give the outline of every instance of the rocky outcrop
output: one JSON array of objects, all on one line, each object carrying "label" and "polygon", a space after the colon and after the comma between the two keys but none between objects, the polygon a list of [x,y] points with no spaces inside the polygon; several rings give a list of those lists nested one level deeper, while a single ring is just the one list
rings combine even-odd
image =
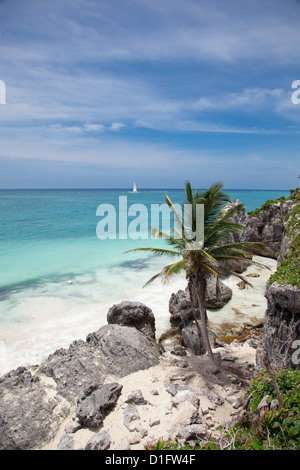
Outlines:
[{"label": "rocky outcrop", "polygon": [[300,224],[299,209],[300,207],[299,188],[291,192],[291,198],[284,202],[274,204],[270,209],[271,213],[275,210],[280,211],[281,215],[284,216],[282,224],[283,236],[282,242],[279,248],[279,254],[277,260],[277,272],[271,276],[270,280],[266,287],[267,309],[265,313],[265,322],[261,347],[258,348],[257,361],[258,368],[264,368],[266,358],[274,369],[284,369],[289,368],[300,369],[300,360],[299,356],[300,340],[300,304],[299,271],[299,230]]},{"label": "rocky outcrop", "polygon": [[[120,391],[118,384],[110,384],[111,388],[107,390],[103,384],[107,376],[122,377],[136,371],[146,369],[157,364],[159,359],[153,343],[140,331],[132,327],[109,324],[86,336],[86,341],[76,341],[67,349],[60,349],[43,361],[38,367],[34,367],[29,370],[23,367],[4,375],[0,380],[0,450],[15,450],[36,449],[48,442],[54,437],[62,420],[66,418],[79,398],[78,409],[78,417],[81,425],[87,425],[90,414],[93,426],[96,418],[99,425],[105,411],[115,402]],[[74,442],[67,438],[60,446],[72,446]]]},{"label": "rocky outcrop", "polygon": [[[231,241],[259,242],[265,244],[265,249],[256,248],[253,252],[256,255],[277,259],[280,254],[282,244],[284,236],[284,218],[289,211],[292,204],[292,200],[286,200],[282,199],[277,202],[270,201],[264,204],[261,208],[249,213],[243,210],[236,213],[232,219],[234,222],[242,225],[246,228],[232,235],[231,237]],[[240,204],[239,200],[231,202],[227,207],[229,208],[233,205]]]},{"label": "rocky outcrop", "polygon": [[265,321],[261,348],[258,349],[257,364],[259,368],[265,368],[264,359],[262,353],[264,350],[273,368],[278,369],[282,369],[293,368],[299,370],[300,366],[299,354],[297,355],[295,350],[300,348],[300,290],[294,286],[275,283],[266,287],[267,309],[265,315]]}]

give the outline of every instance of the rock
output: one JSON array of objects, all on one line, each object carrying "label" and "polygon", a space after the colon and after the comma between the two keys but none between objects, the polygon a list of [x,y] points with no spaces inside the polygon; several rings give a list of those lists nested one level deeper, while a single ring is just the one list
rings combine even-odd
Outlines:
[{"label": "rock", "polygon": [[[267,299],[267,309],[265,313],[263,336],[261,345],[266,352],[274,369],[284,369],[293,368],[300,371],[300,362],[293,360],[293,355],[295,351],[292,346],[294,341],[300,340],[300,328],[299,324],[300,318],[300,289],[294,286],[275,283],[271,285],[267,285],[265,295]],[[259,368],[265,368],[263,362],[257,354],[257,364]]]},{"label": "rock", "polygon": [[[202,355],[206,353],[206,350],[200,326],[200,333],[195,322],[193,321],[187,325],[182,328],[182,333],[183,343],[185,347],[191,349],[195,355]],[[213,348],[215,347],[215,343],[216,335],[210,330],[208,330],[208,333],[211,346]]]},{"label": "rock", "polygon": [[127,405],[123,412],[123,422],[124,426],[128,427],[132,421],[141,419],[140,418],[140,416],[135,406],[131,405]]},{"label": "rock", "polygon": [[96,381],[103,384],[104,379],[107,374],[117,377],[122,377],[136,371],[145,369],[158,364],[159,360],[158,354],[153,345],[144,334],[134,328],[116,325],[105,325],[95,332],[88,335],[85,341],[76,341],[72,343],[68,349],[60,349],[43,361],[38,370],[38,374],[44,374],[49,377],[53,378],[57,386],[57,393],[61,395],[69,401],[75,400],[81,394],[83,389]]},{"label": "rock", "polygon": [[63,434],[61,438],[57,447],[57,450],[74,450],[74,439],[72,435],[68,434]]},{"label": "rock", "polygon": [[244,281],[241,281],[237,283],[237,287],[238,286],[240,290],[244,290],[246,285]]},{"label": "rock", "polygon": [[184,402],[188,402],[192,404],[195,408],[199,407],[200,401],[198,394],[195,393],[189,390],[184,390],[178,392],[171,401],[172,405],[172,406],[177,407],[182,403]]},{"label": "rock", "polygon": [[126,451],[124,450],[130,450],[131,448],[130,449],[130,444],[128,440],[126,439],[122,440],[114,449],[115,450],[124,451],[122,450]]},{"label": "rock", "polygon": [[137,434],[131,434],[129,437],[129,443],[132,445],[139,444],[141,440],[140,436]]},{"label": "rock", "polygon": [[237,409],[242,406],[243,402],[242,398],[232,395],[230,395],[225,398],[233,407],[233,408]]},{"label": "rock", "polygon": [[171,325],[174,327],[180,326],[180,329],[184,325],[189,323],[189,321],[194,319],[194,317],[191,305],[189,293],[187,289],[185,290],[180,290],[176,293],[172,293],[172,294],[169,300],[169,311],[171,315],[170,320]]},{"label": "rock", "polygon": [[20,367],[0,377],[0,450],[26,450],[37,449],[41,447],[46,443],[53,439],[61,423],[68,415],[70,408],[61,398],[53,395],[53,390],[50,385],[49,388],[40,381],[39,377],[32,375],[31,372],[24,367]]},{"label": "rock", "polygon": [[211,276],[207,279],[206,296],[206,307],[210,309],[215,309],[223,307],[232,297],[232,291],[223,281],[219,279],[220,298],[217,298],[216,291],[216,276]]},{"label": "rock", "polygon": [[209,413],[209,407],[205,405],[201,406],[201,411],[202,415],[208,415]]},{"label": "rock", "polygon": [[270,406],[270,410],[278,410],[279,408],[279,403],[277,399],[273,399],[271,402]]},{"label": "rock", "polygon": [[188,402],[183,402],[178,406],[176,415],[174,417],[171,423],[170,434],[172,437],[176,437],[180,429],[191,424],[196,424],[200,422],[200,418],[198,410],[195,406]]},{"label": "rock", "polygon": [[220,406],[224,403],[224,399],[215,392],[214,391],[210,391],[208,395],[208,399],[213,403],[219,406]]},{"label": "rock", "polygon": [[269,408],[268,402],[270,398],[270,396],[269,395],[265,395],[258,405],[257,407],[257,411],[261,411],[260,410]]},{"label": "rock", "polygon": [[193,424],[184,427],[179,430],[176,437],[180,439],[183,439],[185,442],[189,440],[202,439],[210,437],[211,433],[206,427],[206,426],[198,424]]},{"label": "rock", "polygon": [[121,303],[113,305],[109,310],[107,316],[107,320],[108,324],[117,324],[123,326],[127,326],[134,327],[145,334],[149,339],[155,341],[155,318],[152,310],[142,303],[136,302],[123,301]]},{"label": "rock", "polygon": [[147,400],[145,400],[142,394],[141,390],[132,391],[125,402],[128,403],[130,403],[138,405],[143,405],[148,403]]},{"label": "rock", "polygon": [[80,428],[81,430],[82,424],[78,421],[73,421],[68,425],[66,426],[65,431],[67,434],[71,434],[76,433]]},{"label": "rock", "polygon": [[99,385],[94,385],[87,388],[78,400],[76,415],[82,424],[88,427],[94,428],[99,426],[102,422],[106,413],[115,405],[122,391],[122,386],[117,383],[109,383],[111,384]]},{"label": "rock", "polygon": [[88,441],[86,445],[85,450],[104,450],[108,448],[110,446],[111,442],[111,437],[107,431],[103,429],[97,433],[92,436]]},{"label": "rock", "polygon": [[192,372],[184,372],[186,373],[176,374],[170,377],[170,381],[185,381],[189,380],[195,376],[196,375]]},{"label": "rock", "polygon": [[185,391],[188,390],[195,393],[199,393],[199,391],[197,388],[189,387],[188,385],[182,384],[172,384],[167,387],[166,386],[166,391],[172,395],[173,396],[174,396],[179,392],[185,390]]},{"label": "rock", "polygon": [[171,352],[171,354],[179,356],[183,356],[182,357],[187,355],[186,349],[181,345],[176,345]]},{"label": "rock", "polygon": [[[190,295],[187,287],[184,291],[180,290],[176,293],[172,294],[169,301],[169,310],[171,315],[170,322],[173,327],[182,327],[186,325],[191,321],[194,320],[194,316],[190,300]],[[216,276],[211,276],[207,279],[206,296],[206,304],[207,308],[212,309],[220,308],[226,304],[232,297],[232,290],[220,279],[219,282],[220,296],[217,296],[216,283]]]},{"label": "rock", "polygon": [[149,422],[149,426],[152,427],[160,424],[160,420],[157,416],[156,418],[154,417],[155,418],[150,418]]}]

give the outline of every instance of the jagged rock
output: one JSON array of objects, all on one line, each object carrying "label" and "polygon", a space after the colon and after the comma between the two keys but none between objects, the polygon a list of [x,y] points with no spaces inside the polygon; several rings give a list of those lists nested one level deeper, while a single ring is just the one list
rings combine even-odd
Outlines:
[{"label": "jagged rock", "polygon": [[242,398],[234,395],[230,395],[225,398],[225,399],[236,409],[242,406],[243,402]]},{"label": "jagged rock", "polygon": [[97,433],[92,436],[89,440],[86,445],[85,450],[104,450],[108,448],[110,446],[111,442],[111,436],[107,433],[109,432],[103,429]]},{"label": "jagged rock", "polygon": [[105,413],[115,405],[121,393],[123,387],[117,383],[109,383],[111,384],[99,385],[92,385],[86,389],[78,400],[76,415],[77,417],[84,426],[94,428],[98,427],[103,421]]},{"label": "jagged rock", "polygon": [[264,327],[262,341],[258,347],[256,360],[257,364],[257,368],[265,369],[263,357],[263,351],[265,351],[274,369],[278,369],[293,368],[299,371],[300,367],[300,362],[294,359],[295,348],[293,350],[293,343],[300,340],[300,289],[294,286],[288,285],[280,285],[276,283],[267,286],[265,295],[267,299],[267,309],[265,313]]},{"label": "jagged rock", "polygon": [[36,449],[54,437],[60,424],[68,415],[70,408],[61,398],[53,396],[53,391],[44,386],[37,376],[33,376],[30,371],[23,367],[19,367],[0,378],[0,450],[25,450]]},{"label": "jagged rock", "polygon": [[142,394],[141,390],[136,390],[131,393],[126,400],[126,403],[130,403],[139,405],[143,405],[148,403],[147,400],[145,400]]},{"label": "jagged rock", "polygon": [[86,388],[93,384],[102,384],[107,376],[123,377],[129,374],[158,364],[159,360],[158,353],[153,344],[143,333],[134,328],[116,325],[107,325],[102,327],[97,331],[88,335],[85,341],[74,341],[68,349],[59,349],[43,361],[40,366],[34,368],[34,374],[25,368],[19,368],[7,374],[0,378],[0,450],[17,449],[28,450],[41,448],[53,439],[57,432],[61,423],[70,413],[78,398]]},{"label": "jagged rock", "polygon": [[43,361],[38,369],[38,373],[53,378],[57,385],[57,393],[61,395],[70,401],[75,400],[82,392],[84,388],[96,382],[103,383],[104,377],[108,374],[118,377],[122,377],[138,370],[146,369],[159,363],[158,353],[153,344],[145,335],[136,329],[124,326],[114,325],[104,325],[97,331],[88,335],[85,342],[81,340],[73,342],[68,349],[60,349]]},{"label": "jagged rock", "polygon": [[170,436],[176,437],[180,429],[191,424],[196,424],[200,422],[200,418],[198,408],[194,406],[188,402],[184,402],[178,405],[177,411],[178,410],[171,423],[170,432]]},{"label": "jagged rock", "polygon": [[73,421],[68,425],[66,426],[65,431],[68,434],[72,434],[76,433],[80,428],[81,430],[82,424],[78,421]]},{"label": "jagged rock", "polygon": [[181,403],[185,402],[189,402],[190,403],[195,407],[199,407],[200,402],[199,395],[195,393],[190,390],[182,390],[177,393],[171,401],[171,402],[174,407],[178,407]]},{"label": "jagged rock", "polygon": [[151,418],[149,422],[149,426],[152,427],[160,424],[160,418],[156,417],[157,418],[153,417],[155,418]]},{"label": "jagged rock", "polygon": [[134,302],[124,301],[120,303],[113,305],[109,310],[107,316],[107,320],[108,324],[117,324],[123,326],[127,326],[134,327],[145,334],[150,340],[155,341],[155,318],[152,310],[141,302]]},{"label": "jagged rock", "polygon": [[180,439],[183,439],[185,442],[189,440],[202,439],[210,437],[211,433],[207,428],[206,426],[198,424],[193,424],[184,427],[179,430],[176,437]]},{"label": "jagged rock", "polygon": [[139,420],[140,418],[140,416],[135,406],[131,405],[127,405],[123,412],[123,422],[124,426],[129,427],[130,423],[135,420]]},{"label": "jagged rock", "polygon": [[64,434],[61,438],[57,447],[57,450],[74,450],[74,439],[72,435],[68,434]]},{"label": "jagged rock", "polygon": [[208,399],[213,403],[220,406],[224,403],[224,401],[223,397],[219,396],[216,392],[212,391],[208,394]]}]

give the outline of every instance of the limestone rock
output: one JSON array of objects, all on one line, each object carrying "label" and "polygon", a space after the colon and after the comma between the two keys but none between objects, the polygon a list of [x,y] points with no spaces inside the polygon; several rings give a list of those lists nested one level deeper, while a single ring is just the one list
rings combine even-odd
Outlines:
[{"label": "limestone rock", "polygon": [[99,385],[93,385],[87,388],[79,399],[76,412],[76,416],[84,426],[94,428],[99,426],[103,421],[105,413],[115,405],[121,393],[122,386],[117,383],[109,383],[111,384]]},{"label": "limestone rock", "polygon": [[130,423],[135,420],[139,420],[140,418],[140,416],[135,406],[131,405],[127,405],[123,412],[123,422],[124,426],[129,427]]},{"label": "limestone rock", "polygon": [[201,439],[210,437],[211,433],[207,428],[206,426],[198,424],[193,424],[184,427],[179,430],[176,437],[180,439],[183,439],[185,442],[189,440]]},{"label": "limestone rock", "polygon": [[97,433],[92,436],[89,440],[86,445],[85,450],[104,450],[108,448],[110,446],[111,442],[111,437],[108,432],[108,431],[103,429]]},{"label": "limestone rock", "polygon": [[54,437],[60,424],[66,417],[70,409],[65,402],[58,397],[52,396],[53,391],[46,388],[37,376],[32,375],[32,373],[24,367],[19,367],[0,378],[0,450],[25,450],[36,449]]},{"label": "limestone rock", "polygon": [[116,324],[124,326],[134,327],[145,334],[150,340],[155,340],[155,318],[152,310],[141,302],[134,302],[124,301],[120,303],[113,305],[109,310],[107,316],[107,320],[108,324]]},{"label": "limestone rock", "polygon": [[56,382],[57,388],[57,393],[63,396],[69,401],[75,400],[82,392],[84,388],[96,382],[103,383],[104,377],[108,374],[118,377],[122,377],[138,370],[146,369],[154,365],[157,365],[159,361],[158,354],[151,341],[148,340],[146,336],[135,328],[110,324],[112,325],[105,325],[95,332],[88,335],[85,342],[81,340],[73,342],[68,349],[59,349],[43,361],[39,367],[38,372],[52,378]]},{"label": "limestone rock", "polygon": [[126,403],[130,403],[138,405],[144,405],[148,403],[147,400],[145,400],[142,394],[141,390],[136,390],[132,392],[131,392],[127,399],[126,398]]}]

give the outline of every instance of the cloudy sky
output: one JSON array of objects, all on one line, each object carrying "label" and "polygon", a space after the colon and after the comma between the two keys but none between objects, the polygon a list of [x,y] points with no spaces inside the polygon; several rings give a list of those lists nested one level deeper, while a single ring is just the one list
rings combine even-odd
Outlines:
[{"label": "cloudy sky", "polygon": [[83,188],[130,187],[134,179],[141,188],[181,188],[187,179],[200,188],[221,180],[226,188],[290,189],[298,184],[300,153],[300,105],[292,102],[292,83],[300,78],[300,1],[294,0],[140,0],[0,0],[0,78],[6,87],[6,104],[0,104],[0,188]]}]

